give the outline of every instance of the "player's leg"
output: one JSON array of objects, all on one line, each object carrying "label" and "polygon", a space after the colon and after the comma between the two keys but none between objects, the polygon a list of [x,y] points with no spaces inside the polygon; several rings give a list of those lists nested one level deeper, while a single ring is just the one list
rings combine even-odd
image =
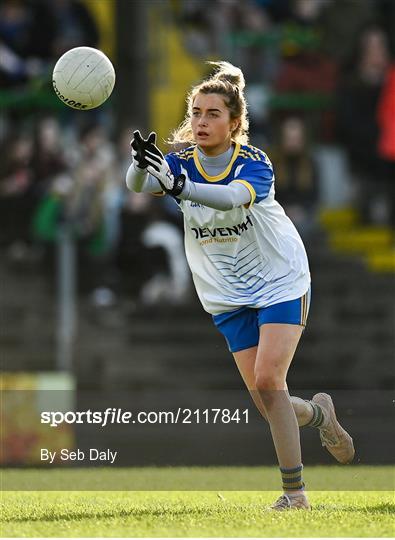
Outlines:
[{"label": "player's leg", "polygon": [[[255,366],[258,347],[256,346],[244,350],[232,353],[239,371],[246,386],[249,391],[254,402],[263,417],[267,420],[265,410],[260,396],[255,387]],[[303,399],[295,396],[289,396],[296,415],[299,427],[309,425],[314,416],[314,411],[309,401]]]},{"label": "player's leg", "polygon": [[294,324],[271,323],[260,325],[260,336],[255,365],[255,386],[264,406],[269,424],[282,476],[284,495],[275,503],[274,508],[280,510],[290,507],[295,508],[310,508],[305,494],[302,473],[303,467],[302,462],[298,422],[287,389],[286,380],[287,374],[303,330],[302,326]]},{"label": "player's leg", "polygon": [[[256,406],[264,418],[266,418],[264,406],[255,386],[255,374],[254,372],[259,340],[258,309],[242,308],[233,311],[214,316],[213,321],[226,340],[229,350],[232,352],[241,375],[249,391]],[[298,420],[300,426],[306,425],[313,418],[313,411],[311,405],[302,398],[291,398]],[[296,300],[296,309],[300,317],[301,311],[301,300]],[[266,315],[271,308],[264,310]]]},{"label": "player's leg", "polygon": [[[250,392],[257,407],[263,416],[268,420],[267,408],[257,385],[257,372],[256,367],[259,363],[257,359],[265,341],[269,351],[276,351],[276,344],[263,337],[258,325],[274,326],[269,323],[280,323],[280,327],[289,327],[293,333],[296,329],[297,338],[289,351],[289,342],[286,343],[285,368],[279,372],[282,378],[283,399],[282,406],[278,407],[280,412],[290,404],[294,422],[296,422],[297,434],[291,430],[295,442],[287,447],[292,452],[296,448],[300,447],[298,425],[311,425],[318,428],[315,424],[317,420],[316,411],[321,409],[318,403],[312,403],[296,397],[289,398],[286,382],[286,375],[307,318],[309,302],[309,292],[302,297],[296,300],[279,304],[260,310],[244,308],[214,316],[214,322],[227,341],[229,349],[233,354],[242,377]],[[294,468],[284,467],[283,476],[287,488],[294,488],[294,495],[300,493],[303,486],[301,476],[302,467],[300,458],[300,465]],[[305,508],[309,506],[305,497],[301,494],[298,499],[292,498],[279,499],[273,507],[279,510],[298,507]],[[276,431],[276,421],[269,421],[272,432]],[[284,357],[284,352],[277,344],[277,349]],[[281,334],[280,339],[280,345],[285,343]],[[292,420],[292,416],[287,415],[288,420]],[[274,436],[274,441],[279,438]],[[295,460],[293,455],[291,462]]]},{"label": "player's leg", "polygon": [[241,376],[257,408],[265,420],[267,420],[263,403],[260,396],[256,391],[254,370],[258,346],[255,346],[250,348],[235,352],[233,354],[235,361]]},{"label": "player's leg", "polygon": [[[331,398],[328,394],[321,393],[314,395],[311,401],[300,398],[296,396],[289,396],[297,419],[299,427],[307,427],[318,428],[322,444],[335,458],[339,462],[345,464],[349,463],[354,459],[355,452],[352,438],[340,424],[337,419],[334,406]],[[255,386],[255,366],[258,347],[256,346],[241,351],[235,352],[233,354],[237,367],[256,406],[265,420],[267,420],[265,408],[260,395]]]},{"label": "player's leg", "polygon": [[339,462],[343,464],[351,463],[354,458],[355,451],[352,437],[348,433],[340,424],[337,419],[333,402],[331,396],[325,393],[318,393],[312,397],[311,403],[314,409],[314,416],[312,421],[306,425],[318,427],[322,444],[335,458]]},{"label": "player's leg", "polygon": [[[318,428],[323,446],[341,463],[346,464],[353,460],[355,452],[352,438],[337,421],[335,410],[331,397],[327,394],[319,393],[314,396],[310,402],[296,397],[290,398],[300,426],[307,426]],[[262,327],[277,324],[284,324],[290,327],[289,332],[295,332],[299,337],[296,342],[295,349],[306,324],[309,311],[311,293],[309,289],[305,295],[298,299],[273,305],[258,311],[258,323],[261,327],[260,339],[257,354],[256,370],[259,363],[259,355],[265,339],[262,335]],[[280,337],[277,346],[280,351],[282,337]],[[290,364],[285,361],[286,372]],[[286,389],[285,374],[283,372],[284,384]],[[263,404],[267,413],[267,407],[265,401]],[[291,330],[293,326],[299,330]],[[265,371],[264,367],[259,371]]]}]

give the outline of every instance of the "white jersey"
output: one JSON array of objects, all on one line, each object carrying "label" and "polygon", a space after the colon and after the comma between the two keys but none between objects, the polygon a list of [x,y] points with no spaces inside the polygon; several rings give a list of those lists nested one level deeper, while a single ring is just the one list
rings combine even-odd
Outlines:
[{"label": "white jersey", "polygon": [[227,211],[216,210],[188,200],[178,200],[184,216],[186,254],[198,296],[205,310],[214,315],[235,310],[244,306],[259,308],[298,298],[306,293],[310,285],[310,276],[307,255],[302,241],[295,227],[275,198],[273,168],[265,153],[251,146],[236,145],[231,161],[223,173],[214,177],[207,176],[200,163],[196,148],[189,148],[178,153],[167,154],[166,158],[174,175],[184,173],[192,182],[228,184],[235,181],[243,183],[251,192],[251,202],[247,208],[243,206]]}]

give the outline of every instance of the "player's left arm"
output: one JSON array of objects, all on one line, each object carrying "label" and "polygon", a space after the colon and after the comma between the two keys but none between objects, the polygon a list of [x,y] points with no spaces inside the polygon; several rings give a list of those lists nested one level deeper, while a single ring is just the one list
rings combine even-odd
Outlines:
[{"label": "player's left arm", "polygon": [[[158,152],[161,157],[161,152],[156,146],[156,132],[151,132],[146,140],[143,138],[139,130],[133,132],[133,138],[131,142],[131,150],[132,162],[128,169],[126,176],[126,184],[129,190],[139,193],[142,192],[150,193],[154,195],[165,195],[157,178],[149,174],[147,168],[149,164],[146,160],[145,156],[148,149],[155,153]],[[168,157],[170,165],[173,167],[173,172],[177,175],[180,171],[177,161],[172,160],[170,154]]]}]

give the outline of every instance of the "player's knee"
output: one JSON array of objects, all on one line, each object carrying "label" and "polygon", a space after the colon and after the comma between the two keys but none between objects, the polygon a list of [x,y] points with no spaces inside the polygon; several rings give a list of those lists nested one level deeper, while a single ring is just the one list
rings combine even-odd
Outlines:
[{"label": "player's knee", "polygon": [[258,391],[279,390],[285,390],[285,381],[283,376],[277,373],[273,372],[269,372],[255,371],[255,386]]}]

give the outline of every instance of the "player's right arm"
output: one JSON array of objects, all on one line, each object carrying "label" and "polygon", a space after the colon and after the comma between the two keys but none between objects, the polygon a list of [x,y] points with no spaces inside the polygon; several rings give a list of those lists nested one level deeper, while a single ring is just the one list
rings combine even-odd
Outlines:
[{"label": "player's right arm", "polygon": [[157,179],[150,175],[147,171],[136,166],[134,158],[132,163],[129,167],[126,176],[126,184],[129,190],[139,193],[139,192],[158,193],[163,193],[162,189]]},{"label": "player's right arm", "polygon": [[132,155],[132,162],[128,169],[126,176],[126,184],[129,190],[136,192],[162,193],[162,189],[158,180],[147,172],[148,163],[145,159],[145,151],[147,147],[155,143],[156,139],[156,135],[152,132],[147,139],[143,139],[139,131],[135,131],[133,140],[131,141]]}]

